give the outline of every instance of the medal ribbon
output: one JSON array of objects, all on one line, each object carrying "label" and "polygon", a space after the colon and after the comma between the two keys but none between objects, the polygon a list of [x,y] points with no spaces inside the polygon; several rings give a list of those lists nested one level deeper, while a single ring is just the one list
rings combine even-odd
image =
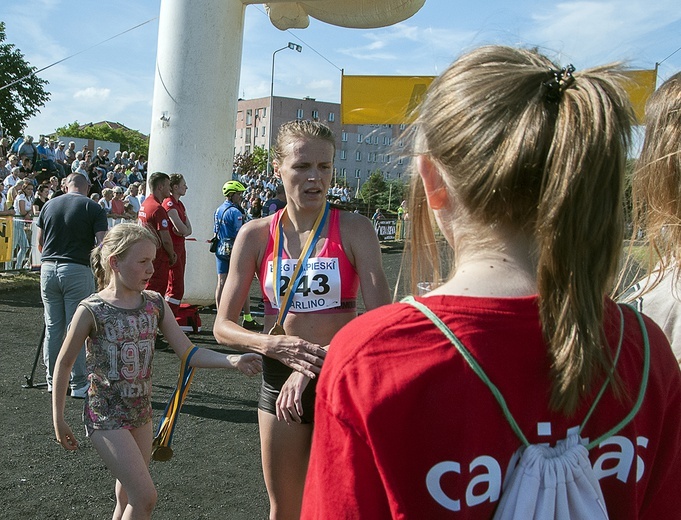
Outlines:
[{"label": "medal ribbon", "polygon": [[[174,431],[180,411],[188,393],[194,373],[194,369],[189,364],[192,357],[200,348],[194,346],[186,351],[182,358],[179,372],[177,385],[169,400],[159,424],[157,432],[153,444],[155,448],[159,446],[167,448],[170,448]],[[172,456],[172,450],[169,450],[169,457]],[[164,458],[154,460],[168,460]]]},{"label": "medal ribbon", "polygon": [[330,210],[330,206],[328,201],[318,215],[306,242],[302,249],[296,266],[291,277],[291,280],[282,299],[280,297],[281,273],[281,262],[283,254],[283,227],[282,220],[287,211],[285,207],[280,217],[277,228],[274,234],[274,248],[276,254],[273,260],[273,289],[275,301],[279,307],[279,311],[277,316],[276,325],[282,326],[284,320],[291,306],[294,294],[300,280],[303,271],[303,267],[309,259],[323,229]]}]

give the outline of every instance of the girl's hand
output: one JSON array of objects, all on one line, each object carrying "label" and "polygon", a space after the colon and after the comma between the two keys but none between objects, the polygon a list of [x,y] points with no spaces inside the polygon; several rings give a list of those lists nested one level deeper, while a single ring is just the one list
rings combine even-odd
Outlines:
[{"label": "girl's hand", "polygon": [[262,370],[262,359],[260,355],[253,353],[247,353],[242,355],[234,355],[230,356],[230,361],[234,367],[249,377],[259,374]]},{"label": "girl's hand", "polygon": [[72,451],[78,449],[78,442],[68,424],[64,420],[60,420],[57,422],[55,422],[55,428],[56,440],[67,450]]},{"label": "girl's hand", "polygon": [[291,424],[291,420],[300,424],[303,413],[302,400],[302,395],[305,389],[310,382],[310,378],[298,372],[293,371],[283,386],[276,401],[276,413],[278,421],[284,420],[287,424]]}]

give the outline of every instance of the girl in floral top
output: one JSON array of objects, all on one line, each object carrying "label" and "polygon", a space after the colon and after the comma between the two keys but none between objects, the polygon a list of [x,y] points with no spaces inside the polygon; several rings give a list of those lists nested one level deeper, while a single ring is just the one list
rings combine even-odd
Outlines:
[{"label": "girl in floral top", "polygon": [[[77,450],[78,442],[64,418],[65,399],[71,368],[82,346],[86,341],[86,355],[90,386],[85,402],[83,417],[87,435],[102,459],[116,478],[116,507],[113,518],[150,518],[156,502],[157,494],[148,470],[153,438],[151,396],[151,374],[156,332],[160,329],[179,358],[193,345],[178,326],[172,313],[161,295],[144,289],[153,272],[152,263],[157,249],[157,238],[149,230],[136,224],[123,223],[117,226],[106,235],[101,247],[93,250],[91,260],[100,291],[81,302],[74,316],[56,363],[53,390],[53,420],[57,441],[67,450]],[[191,359],[190,366],[209,368],[236,368],[250,376],[261,372],[261,357],[253,354],[227,355],[200,348]]]}]

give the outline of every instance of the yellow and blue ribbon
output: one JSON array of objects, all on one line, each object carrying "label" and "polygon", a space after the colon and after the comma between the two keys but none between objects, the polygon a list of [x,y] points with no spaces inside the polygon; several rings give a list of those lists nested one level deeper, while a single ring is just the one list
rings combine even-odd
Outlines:
[{"label": "yellow and blue ribbon", "polygon": [[172,459],[173,452],[171,444],[180,411],[188,393],[193,378],[194,370],[190,365],[191,357],[200,349],[194,345],[192,348],[187,350],[183,356],[181,362],[177,385],[165,409],[163,416],[160,421],[156,435],[153,442],[152,455],[152,459],[158,461],[166,461]]},{"label": "yellow and blue ribbon", "polygon": [[277,230],[274,237],[274,248],[276,254],[273,260],[273,281],[274,297],[279,309],[276,324],[282,326],[293,300],[295,289],[298,285],[303,272],[303,268],[307,263],[322,232],[330,211],[330,206],[328,201],[320,212],[314,224],[306,242],[302,249],[300,256],[291,277],[291,280],[282,299],[280,296],[281,274],[281,261],[283,257],[283,226],[282,221],[287,209],[285,207],[283,211],[278,223]]}]

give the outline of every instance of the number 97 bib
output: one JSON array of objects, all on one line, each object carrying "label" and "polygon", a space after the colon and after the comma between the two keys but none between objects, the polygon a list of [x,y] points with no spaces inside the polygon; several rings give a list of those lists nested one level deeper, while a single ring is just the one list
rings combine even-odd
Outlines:
[{"label": "number 97 bib", "polygon": [[[304,268],[297,285],[294,289],[293,301],[289,310],[297,313],[304,312],[311,312],[339,307],[341,303],[341,280],[338,259],[334,258],[309,258]],[[279,292],[279,301],[281,301],[290,283],[298,259],[282,259]],[[265,293],[274,308],[279,309],[277,301],[274,296],[273,285],[273,262],[268,260],[265,283]]]}]

